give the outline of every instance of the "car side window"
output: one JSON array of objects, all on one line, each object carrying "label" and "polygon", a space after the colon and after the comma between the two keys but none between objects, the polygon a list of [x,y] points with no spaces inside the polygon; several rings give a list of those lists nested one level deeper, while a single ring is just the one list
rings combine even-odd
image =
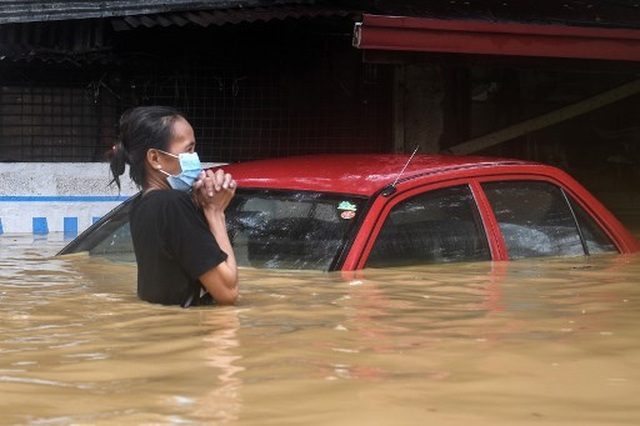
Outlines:
[{"label": "car side window", "polygon": [[470,188],[465,185],[429,191],[401,202],[392,208],[383,225],[366,263],[366,267],[382,267],[445,262],[490,260],[490,252],[481,219]]},{"label": "car side window", "polygon": [[[544,256],[571,256],[588,254],[587,248],[591,245],[595,251],[608,251],[607,244],[611,244],[604,233],[595,226],[582,209],[574,210],[564,192],[558,187],[547,182],[533,181],[488,182],[482,185],[499,224],[510,259]],[[576,221],[576,217],[586,224],[581,229]],[[580,234],[584,228],[585,245]]]}]

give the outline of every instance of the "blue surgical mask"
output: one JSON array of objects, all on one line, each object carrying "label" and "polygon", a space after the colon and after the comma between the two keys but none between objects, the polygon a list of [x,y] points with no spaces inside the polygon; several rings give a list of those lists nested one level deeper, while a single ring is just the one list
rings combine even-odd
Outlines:
[{"label": "blue surgical mask", "polygon": [[167,180],[170,186],[174,189],[182,191],[189,191],[203,169],[197,153],[181,153],[177,155],[168,152],[162,151],[162,153],[179,159],[181,169],[181,173],[177,175],[172,175],[167,172],[159,170],[167,176]]}]

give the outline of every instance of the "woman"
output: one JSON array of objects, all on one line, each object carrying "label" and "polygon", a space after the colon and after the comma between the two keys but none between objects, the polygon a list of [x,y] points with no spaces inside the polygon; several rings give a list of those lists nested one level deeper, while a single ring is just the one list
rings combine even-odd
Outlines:
[{"label": "woman", "polygon": [[193,129],[187,120],[174,108],[161,106],[141,106],[125,111],[120,120],[120,137],[112,152],[110,164],[114,182],[120,187],[119,176],[125,172],[125,164],[130,164],[130,178],[142,189],[142,195],[131,208],[130,221],[134,250],[138,266],[138,297],[149,302],[186,307],[211,303],[234,304],[238,298],[238,274],[235,255],[228,236],[224,213],[235,192],[236,183],[229,174],[220,169],[203,171],[195,149],[196,143]]}]

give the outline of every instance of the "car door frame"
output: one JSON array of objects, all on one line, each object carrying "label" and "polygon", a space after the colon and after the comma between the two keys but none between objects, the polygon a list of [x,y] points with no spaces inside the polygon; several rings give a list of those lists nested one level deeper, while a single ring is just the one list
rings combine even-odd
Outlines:
[{"label": "car door frame", "polygon": [[[487,224],[487,220],[483,211],[487,209],[488,203],[485,198],[482,209],[478,204],[477,193],[479,186],[473,184],[473,179],[465,176],[435,180],[431,177],[407,180],[398,184],[395,191],[391,195],[378,194],[369,207],[367,216],[362,222],[348,254],[345,259],[341,269],[345,271],[363,269],[367,259],[390,211],[398,204],[417,195],[439,189],[464,185],[468,186],[479,212],[492,259],[494,258],[493,250],[500,250],[501,233],[495,234],[495,228],[491,230]],[[498,252],[494,256],[499,257]]]}]

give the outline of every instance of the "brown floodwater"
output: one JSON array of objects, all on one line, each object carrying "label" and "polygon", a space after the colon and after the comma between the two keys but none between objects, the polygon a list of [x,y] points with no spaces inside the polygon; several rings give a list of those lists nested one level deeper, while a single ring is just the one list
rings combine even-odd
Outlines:
[{"label": "brown floodwater", "polygon": [[0,235],[0,423],[10,425],[162,425],[185,424],[230,425],[635,425],[640,424],[640,255],[468,264],[404,268],[346,274],[268,272],[245,269],[241,271],[242,296],[237,306],[187,309],[158,306],[139,301],[135,294],[135,265],[80,256],[57,258],[52,256],[66,243],[55,234],[44,237]]}]

